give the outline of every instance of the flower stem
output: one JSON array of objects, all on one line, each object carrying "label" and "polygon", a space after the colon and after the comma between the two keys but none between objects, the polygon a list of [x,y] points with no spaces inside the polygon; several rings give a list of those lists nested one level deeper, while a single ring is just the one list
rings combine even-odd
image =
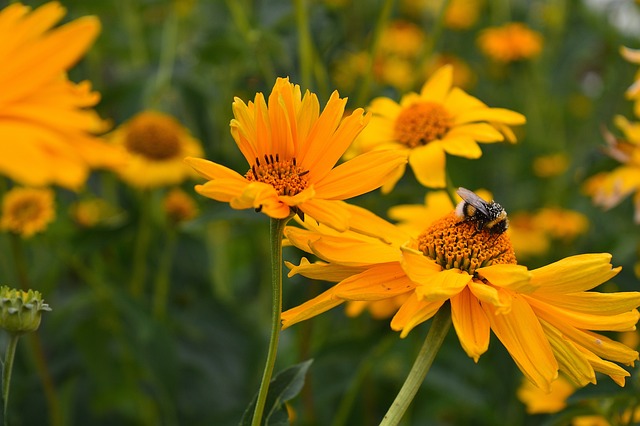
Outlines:
[{"label": "flower stem", "polygon": [[143,190],[140,195],[139,204],[140,213],[138,231],[136,236],[130,285],[129,291],[134,298],[139,298],[143,293],[147,276],[147,253],[152,233],[151,224],[151,194],[149,190]]},{"label": "flower stem", "polygon": [[313,48],[310,31],[309,23],[308,10],[309,6],[306,0],[295,0],[294,2],[296,19],[296,24],[298,31],[298,52],[300,59],[300,70],[302,87],[311,88],[311,74],[313,63]]},{"label": "flower stem", "polygon": [[281,323],[282,301],[282,239],[284,228],[286,224],[292,216],[282,219],[278,219],[272,218],[270,224],[270,235],[272,282],[272,311],[271,334],[267,358],[252,420],[252,426],[260,426],[262,421],[268,390],[276,359]]},{"label": "flower stem", "polygon": [[155,279],[153,305],[153,314],[156,319],[160,319],[164,317],[166,310],[168,296],[170,283],[170,278],[172,263],[172,257],[176,244],[177,233],[175,227],[171,227],[167,232],[167,238],[158,267],[158,271]]},{"label": "flower stem", "polygon": [[8,401],[10,386],[11,376],[17,343],[19,338],[19,334],[11,333],[6,352],[2,372],[2,388],[3,410],[4,426],[8,426]]},{"label": "flower stem", "polygon": [[401,389],[380,424],[380,426],[393,426],[398,425],[403,416],[424,380],[429,370],[438,351],[442,344],[451,324],[450,308],[446,304],[436,314],[425,341]]}]

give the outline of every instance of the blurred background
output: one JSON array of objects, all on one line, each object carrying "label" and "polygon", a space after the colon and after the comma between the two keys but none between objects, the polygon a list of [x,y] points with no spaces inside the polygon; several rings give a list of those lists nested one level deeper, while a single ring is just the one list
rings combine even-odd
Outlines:
[{"label": "blurred background", "polygon": [[[65,22],[87,15],[98,16],[103,28],[95,44],[68,75],[73,82],[89,80],[102,97],[95,109],[117,129],[142,111],[157,110],[173,116],[201,146],[201,156],[245,174],[247,165],[229,133],[233,97],[251,101],[257,92],[269,93],[277,76],[285,77],[318,95],[322,106],[334,89],[349,99],[348,108],[365,107],[372,98],[383,95],[396,100],[409,91],[416,91],[440,64],[453,63],[456,84],[491,107],[507,108],[525,114],[528,124],[517,129],[518,143],[484,144],[480,160],[447,156],[447,170],[454,186],[488,189],[509,214],[518,261],[532,268],[578,253],[609,252],[623,271],[602,290],[638,290],[639,233],[630,196],[607,211],[593,204],[586,182],[595,174],[613,171],[621,163],[605,154],[606,136],[624,138],[615,116],[634,122],[634,102],[625,95],[639,68],[622,57],[620,47],[640,48],[640,4],[623,0],[292,0],[64,0]],[[81,191],[55,187],[55,220],[30,239],[0,233],[0,283],[17,288],[26,275],[31,288],[40,291],[54,311],[45,314],[38,333],[20,340],[12,381],[11,415],[12,425],[236,425],[259,386],[268,340],[271,296],[267,217],[249,210],[239,211],[194,193],[195,176],[175,184],[141,188],[110,171],[94,171]],[[351,319],[341,307],[283,332],[275,371],[313,357],[305,388],[290,404],[290,417],[296,425],[375,425],[397,393],[429,328],[425,323],[403,340],[389,328],[389,319],[374,318],[367,311]],[[529,415],[515,394],[523,376],[496,339],[477,364],[468,358],[451,332],[402,425],[569,425],[574,415],[597,412],[622,400],[638,403],[640,384],[636,373],[622,390],[606,378],[572,395],[568,409],[558,414]],[[409,170],[389,196],[376,191],[352,200],[384,217],[391,205],[423,203],[426,192]],[[284,308],[291,308],[326,289],[328,284],[297,278],[284,280]],[[518,21],[530,33],[515,41],[497,40],[497,51],[481,41],[488,31]],[[287,247],[284,258],[297,264],[302,254]],[[177,187],[182,192],[172,204],[167,198]],[[629,335],[624,340],[634,347],[638,336]],[[34,8],[45,2],[25,1]]]}]

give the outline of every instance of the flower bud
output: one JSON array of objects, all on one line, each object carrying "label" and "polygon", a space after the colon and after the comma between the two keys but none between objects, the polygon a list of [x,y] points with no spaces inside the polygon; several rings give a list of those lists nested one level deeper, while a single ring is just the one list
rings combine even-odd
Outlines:
[{"label": "flower bud", "polygon": [[0,286],[0,328],[4,329],[10,333],[19,334],[30,332],[37,330],[40,324],[42,311],[51,311],[51,308],[43,300],[40,292],[31,290],[25,291],[10,288],[6,286]]}]

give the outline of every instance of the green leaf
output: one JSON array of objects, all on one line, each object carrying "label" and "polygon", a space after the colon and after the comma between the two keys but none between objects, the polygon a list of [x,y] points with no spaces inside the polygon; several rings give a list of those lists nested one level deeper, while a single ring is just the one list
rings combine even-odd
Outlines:
[{"label": "green leaf", "polygon": [[[267,426],[285,426],[289,425],[288,414],[284,403],[294,398],[301,390],[304,384],[305,376],[313,360],[311,359],[287,368],[276,375],[270,382],[265,409],[265,415],[262,423]],[[252,420],[256,402],[257,393],[245,411],[239,426],[249,426]]]}]

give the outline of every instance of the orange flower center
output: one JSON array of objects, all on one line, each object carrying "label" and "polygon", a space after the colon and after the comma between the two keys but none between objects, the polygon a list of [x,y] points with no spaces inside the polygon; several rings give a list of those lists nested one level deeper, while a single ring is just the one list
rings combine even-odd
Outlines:
[{"label": "orange flower center", "polygon": [[288,160],[280,160],[277,153],[275,158],[271,155],[265,155],[263,164],[257,157],[255,163],[245,175],[248,180],[266,183],[274,187],[279,195],[293,196],[299,193],[308,187],[308,181],[306,175],[309,173],[296,164],[296,159]]},{"label": "orange flower center", "polygon": [[453,120],[451,116],[441,104],[433,102],[419,102],[411,105],[403,109],[400,113],[395,122],[394,132],[396,140],[410,148],[414,148],[421,145],[424,145],[445,135],[452,125]]},{"label": "orange flower center", "polygon": [[496,235],[486,230],[478,231],[476,225],[469,221],[464,222],[453,212],[435,222],[418,237],[418,249],[426,256],[434,260],[445,269],[455,268],[466,271],[472,275],[477,268],[484,267],[494,264],[516,264],[517,262],[514,251],[507,233]]},{"label": "orange flower center", "polygon": [[149,116],[141,115],[131,121],[128,128],[125,138],[125,145],[128,151],[142,156],[151,161],[162,161],[172,159],[177,157],[181,150],[180,133],[179,125],[172,120],[163,117]]}]

